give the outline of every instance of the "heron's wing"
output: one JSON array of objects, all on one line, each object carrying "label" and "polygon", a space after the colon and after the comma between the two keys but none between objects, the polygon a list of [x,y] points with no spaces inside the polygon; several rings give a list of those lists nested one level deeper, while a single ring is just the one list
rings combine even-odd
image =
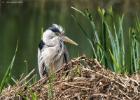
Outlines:
[{"label": "heron's wing", "polygon": [[45,44],[42,39],[39,44],[39,48],[41,51],[44,46]]},{"label": "heron's wing", "polygon": [[42,63],[40,74],[44,77],[44,76],[48,76],[48,74],[45,63]]},{"label": "heron's wing", "polygon": [[43,77],[48,75],[47,70],[47,68],[43,58],[41,54],[41,52],[39,48],[38,50],[38,66],[40,77],[43,78]]},{"label": "heron's wing", "polygon": [[67,48],[65,46],[64,51],[64,63],[68,63],[69,59],[69,54]]}]

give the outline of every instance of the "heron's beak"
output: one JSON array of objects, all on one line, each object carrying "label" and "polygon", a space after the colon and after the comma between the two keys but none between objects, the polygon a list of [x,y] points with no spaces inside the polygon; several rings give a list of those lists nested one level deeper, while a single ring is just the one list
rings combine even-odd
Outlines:
[{"label": "heron's beak", "polygon": [[63,36],[62,38],[64,42],[76,45],[77,47],[78,44],[74,41],[66,36]]}]

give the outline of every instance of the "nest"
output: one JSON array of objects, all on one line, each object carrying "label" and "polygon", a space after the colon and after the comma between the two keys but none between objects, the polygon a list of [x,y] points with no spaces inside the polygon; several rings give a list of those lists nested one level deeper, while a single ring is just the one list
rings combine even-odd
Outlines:
[{"label": "nest", "polygon": [[31,99],[48,100],[95,100],[140,100],[140,82],[138,79],[127,77],[129,76],[116,74],[108,70],[104,69],[104,67],[95,59],[90,59],[82,56],[82,57],[77,58],[72,60],[67,64],[65,65],[59,70],[48,77],[46,77],[33,84],[29,85],[25,83],[25,79],[27,82],[27,78],[31,75],[33,71],[22,80],[17,83],[16,85],[12,86],[10,86],[2,91],[0,98],[2,100],[6,100],[10,99],[17,100]]}]

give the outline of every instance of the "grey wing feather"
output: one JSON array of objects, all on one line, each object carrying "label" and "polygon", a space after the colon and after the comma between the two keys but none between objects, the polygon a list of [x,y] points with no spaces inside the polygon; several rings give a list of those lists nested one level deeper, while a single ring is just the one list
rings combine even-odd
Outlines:
[{"label": "grey wing feather", "polygon": [[64,51],[64,63],[68,63],[69,59],[69,54],[67,48],[65,46]]},{"label": "grey wing feather", "polygon": [[42,57],[41,56],[41,52],[39,48],[38,51],[38,64],[39,74],[42,79],[43,77],[48,75],[46,66],[44,62],[43,61]]}]

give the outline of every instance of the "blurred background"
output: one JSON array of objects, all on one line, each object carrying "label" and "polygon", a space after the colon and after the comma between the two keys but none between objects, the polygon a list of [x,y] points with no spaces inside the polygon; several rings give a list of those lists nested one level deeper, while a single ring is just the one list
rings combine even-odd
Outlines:
[{"label": "blurred background", "polygon": [[[135,17],[140,15],[139,10],[140,12],[140,1],[138,0],[0,0],[0,81],[2,78],[7,68],[11,61],[14,54],[17,42],[18,40],[18,51],[16,57],[16,58],[12,72],[14,79],[18,79],[22,73],[26,73],[30,72],[33,68],[36,68],[36,72],[38,73],[37,66],[37,50],[38,46],[41,36],[41,32],[42,28],[44,30],[48,28],[52,23],[56,23],[62,25],[66,31],[66,35],[77,42],[80,46],[76,47],[72,45],[67,44],[67,47],[70,53],[71,58],[79,56],[83,54],[85,54],[90,57],[91,55],[91,50],[87,44],[88,43],[81,32],[80,28],[77,25],[72,17],[72,15],[76,15],[76,11],[75,13],[71,7],[71,6],[75,7],[81,10],[89,9],[90,12],[95,16],[94,20],[98,23],[97,8],[99,7],[107,9],[108,7],[112,6],[114,13],[120,15],[124,13],[125,15],[125,26],[124,26],[127,30],[127,27],[133,26]],[[85,29],[89,32],[91,32],[91,30],[88,22],[83,20],[83,18],[79,17],[80,22],[84,25]]]}]

